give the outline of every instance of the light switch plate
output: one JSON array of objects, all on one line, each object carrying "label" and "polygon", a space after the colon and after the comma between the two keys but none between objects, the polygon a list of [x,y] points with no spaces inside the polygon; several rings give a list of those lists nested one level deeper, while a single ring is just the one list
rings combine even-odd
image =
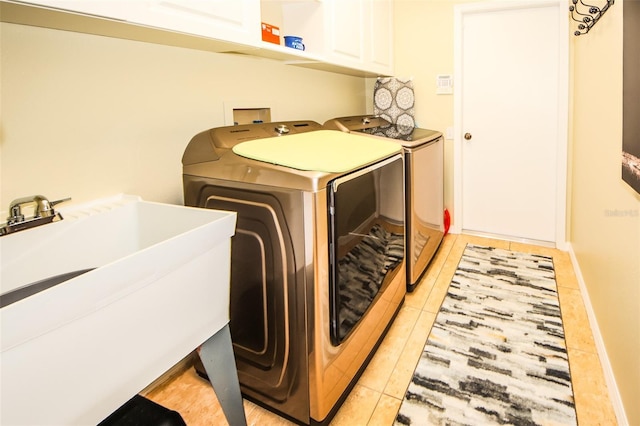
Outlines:
[{"label": "light switch plate", "polygon": [[453,94],[453,76],[450,74],[443,74],[437,75],[436,88],[436,94]]}]

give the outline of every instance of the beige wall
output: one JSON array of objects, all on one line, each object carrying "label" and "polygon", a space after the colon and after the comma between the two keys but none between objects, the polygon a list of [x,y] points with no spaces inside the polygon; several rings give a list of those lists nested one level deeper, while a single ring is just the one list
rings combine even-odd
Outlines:
[{"label": "beige wall", "polygon": [[225,125],[223,102],[262,102],[272,106],[276,120],[310,119],[321,123],[335,116],[361,114],[365,112],[365,79],[290,66],[274,61],[238,55],[228,55],[3,23],[0,27],[1,67],[0,190],[0,212],[6,211],[11,200],[25,195],[42,194],[53,199],[71,196],[76,203],[122,192],[139,195],[148,200],[175,203],[182,203],[181,156],[191,137],[204,129]]},{"label": "beige wall", "polygon": [[640,365],[638,361],[640,352],[640,197],[621,178],[622,120],[622,34],[624,1],[616,1],[614,5],[586,36],[574,37],[572,41],[574,68],[573,78],[574,92],[573,107],[572,176],[571,243],[582,273],[630,424],[640,425],[640,407],[637,402],[640,391]]}]

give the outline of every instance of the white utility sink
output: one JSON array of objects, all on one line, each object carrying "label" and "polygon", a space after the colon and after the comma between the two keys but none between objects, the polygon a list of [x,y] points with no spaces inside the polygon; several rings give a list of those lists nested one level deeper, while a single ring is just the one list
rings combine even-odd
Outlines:
[{"label": "white utility sink", "polygon": [[76,207],[59,208],[64,220],[0,237],[0,293],[4,294],[18,288],[62,274],[91,268],[95,269],[0,308],[0,384],[0,424],[57,425],[97,424],[133,396],[225,326],[229,322],[230,262],[230,238],[235,232],[236,213],[147,202],[133,196],[120,196]]}]

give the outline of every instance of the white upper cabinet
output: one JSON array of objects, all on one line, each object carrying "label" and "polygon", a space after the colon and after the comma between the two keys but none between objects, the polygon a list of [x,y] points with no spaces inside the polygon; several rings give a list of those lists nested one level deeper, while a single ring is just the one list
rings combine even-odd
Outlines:
[{"label": "white upper cabinet", "polygon": [[[393,0],[1,0],[0,5],[0,21],[46,27],[218,52],[245,52],[253,55],[286,61],[294,65],[365,77],[392,75]],[[274,27],[280,38],[280,44],[263,40],[263,23]],[[297,36],[303,38],[304,50],[285,46],[284,36]]]},{"label": "white upper cabinet", "polygon": [[365,44],[366,42],[368,22],[367,10],[368,2],[364,0],[330,0],[325,2],[325,10],[326,21],[325,25],[326,47],[326,54],[329,59],[340,63],[365,66],[366,56]]},{"label": "white upper cabinet", "polygon": [[148,5],[146,9],[134,22],[180,32],[196,34],[204,37],[241,43],[252,44],[260,37],[260,28],[258,23],[260,18],[259,7],[259,0],[156,0],[146,2]]},{"label": "white upper cabinet", "polygon": [[26,0],[27,3],[123,21],[136,24],[237,43],[255,44],[255,40],[260,38],[260,0],[121,0],[117,1],[109,0]]},{"label": "white upper cabinet", "polygon": [[393,74],[393,0],[369,0],[368,22],[366,40],[368,40],[366,60],[368,61],[370,71],[388,75]]},{"label": "white upper cabinet", "polygon": [[[301,57],[321,57],[326,63],[365,72],[367,76],[378,75],[391,75],[393,71],[393,55],[392,51],[393,41],[393,0],[262,0],[261,5],[262,21],[277,26],[282,36],[291,35],[302,37],[305,48],[304,53],[296,52]],[[264,43],[262,47],[276,49],[269,43]],[[323,64],[318,64],[316,68],[321,68]]]},{"label": "white upper cabinet", "polygon": [[392,0],[325,0],[326,16],[325,28],[327,44],[326,55],[330,61],[349,66],[358,67],[371,72],[386,75],[392,74],[393,69],[392,56],[393,34],[393,5]]}]

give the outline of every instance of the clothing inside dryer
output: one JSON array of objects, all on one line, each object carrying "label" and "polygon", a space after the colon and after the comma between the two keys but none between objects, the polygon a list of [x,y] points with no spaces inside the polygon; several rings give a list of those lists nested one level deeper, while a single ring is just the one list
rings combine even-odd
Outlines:
[{"label": "clothing inside dryer", "polygon": [[404,258],[404,246],[405,242],[402,175],[403,171],[403,164],[400,158],[391,163],[377,169],[331,186],[330,226],[333,240],[331,298],[332,325],[331,330],[332,344],[337,345],[347,338],[367,311],[387,281],[402,269],[401,265]]}]

